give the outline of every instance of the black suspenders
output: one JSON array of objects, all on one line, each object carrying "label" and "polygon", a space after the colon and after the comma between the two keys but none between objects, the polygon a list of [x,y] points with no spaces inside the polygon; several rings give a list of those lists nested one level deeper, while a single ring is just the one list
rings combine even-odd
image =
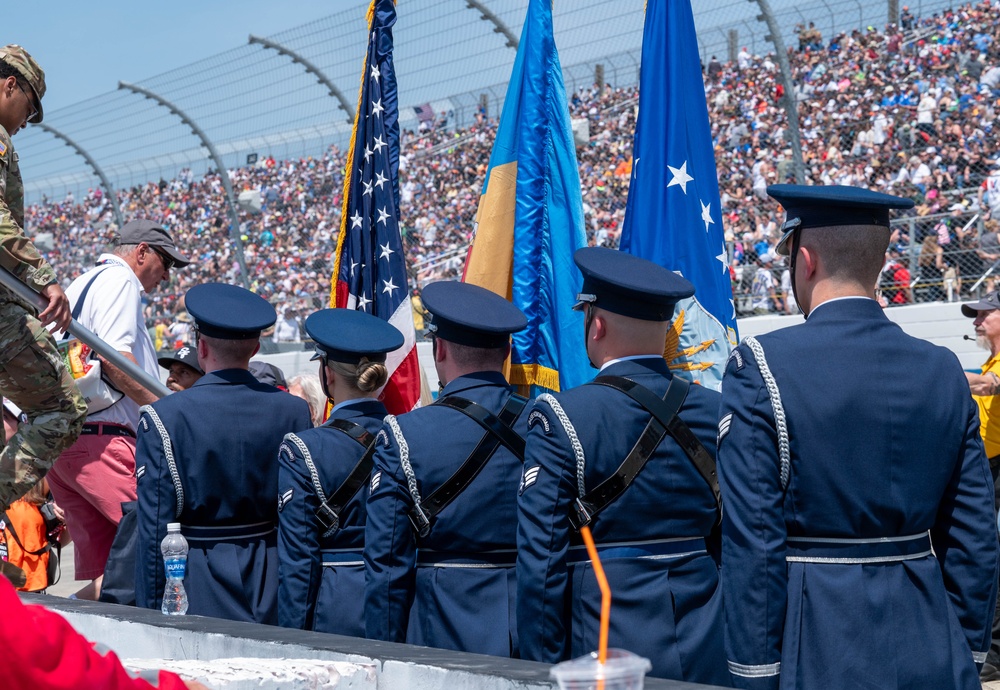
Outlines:
[{"label": "black suspenders", "polygon": [[527,399],[512,393],[499,414],[495,416],[481,405],[455,395],[446,396],[433,403],[460,411],[475,421],[487,431],[473,451],[456,472],[419,505],[415,505],[408,514],[414,528],[422,538],[429,533],[433,519],[463,491],[464,491],[481,471],[501,444],[506,447],[523,463],[525,440],[511,428],[527,403]]},{"label": "black suspenders", "polygon": [[315,514],[318,522],[323,526],[325,536],[334,533],[339,527],[339,514],[368,478],[372,471],[376,437],[359,424],[343,419],[334,419],[327,425],[348,435],[365,449],[364,453],[341,485],[320,505]]},{"label": "black suspenders", "polygon": [[615,376],[598,376],[591,383],[613,388],[627,395],[653,415],[637,442],[614,474],[584,496],[577,498],[570,513],[570,523],[577,530],[586,525],[625,491],[641,470],[665,436],[669,433],[683,450],[712,491],[715,498],[717,509],[717,520],[721,520],[722,502],[714,458],[677,414],[686,397],[691,384],[678,376],[673,377],[662,400],[647,388],[627,378]]}]

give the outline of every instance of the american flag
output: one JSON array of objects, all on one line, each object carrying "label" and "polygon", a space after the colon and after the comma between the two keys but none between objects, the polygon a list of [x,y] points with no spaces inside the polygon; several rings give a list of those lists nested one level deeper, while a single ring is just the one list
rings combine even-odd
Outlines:
[{"label": "american flag", "polygon": [[417,407],[420,399],[420,379],[411,306],[399,227],[399,202],[398,181],[399,137],[397,91],[392,54],[393,43],[391,30],[396,18],[393,0],[374,0],[369,11],[369,38],[353,140],[348,153],[341,227],[337,245],[331,306],[365,311],[388,321],[404,334],[404,345],[387,357],[390,378],[383,394],[383,401],[390,413],[399,414]]}]

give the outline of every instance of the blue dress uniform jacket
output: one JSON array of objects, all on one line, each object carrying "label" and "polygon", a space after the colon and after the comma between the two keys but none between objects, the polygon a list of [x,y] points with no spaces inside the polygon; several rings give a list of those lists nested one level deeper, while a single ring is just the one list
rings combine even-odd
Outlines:
[{"label": "blue dress uniform jacket", "polygon": [[[188,613],[236,620],[274,624],[277,620],[277,508],[275,498],[278,471],[277,450],[285,434],[311,427],[308,405],[299,398],[258,382],[247,370],[231,369],[208,373],[187,390],[162,399],[143,408],[139,424],[136,456],[138,547],[136,570],[136,605],[148,608],[160,608],[165,581],[160,545],[169,522],[180,522],[189,547],[185,587],[189,600]],[[174,471],[184,494],[179,497],[175,489]]]},{"label": "blue dress uniform jacket", "polygon": [[[980,688],[977,669],[988,649],[997,583],[998,542],[994,521],[992,481],[978,431],[978,415],[959,363],[951,352],[904,334],[871,299],[844,299],[818,305],[806,323],[758,337],[770,375],[746,341],[732,353],[723,382],[718,466],[726,508],[723,526],[723,580],[726,600],[729,667],[739,688]],[[787,442],[779,437],[776,415],[787,421]]]},{"label": "blue dress uniform jacket", "polygon": [[[405,455],[413,469],[413,488],[424,498],[447,481],[465,461],[486,432],[481,426],[458,410],[434,404],[397,417],[388,417],[379,435],[370,491],[364,553],[367,573],[365,603],[366,636],[370,638],[501,656],[516,655],[515,595],[516,497],[522,462],[504,446],[499,446],[479,475],[437,517],[427,537],[419,538],[407,516],[415,502],[401,461]],[[481,372],[457,378],[445,387],[441,397],[454,394],[480,404],[496,416],[513,392],[499,372]],[[523,438],[527,430],[523,409],[512,428]],[[405,442],[404,451],[392,427],[395,423]]]},{"label": "blue dress uniform jacket", "polygon": [[[718,517],[713,492],[677,443],[667,435],[625,492],[594,519],[591,527],[612,592],[609,643],[651,659],[653,676],[728,685],[723,640],[723,609],[717,564],[706,551],[705,541]],[[585,385],[554,396],[575,432],[584,458],[583,485],[581,489],[578,457],[559,414],[543,395],[536,400],[528,416],[529,430],[523,482],[519,490],[518,561],[518,627],[522,656],[551,664],[597,650],[601,596],[592,567],[569,519],[574,500],[613,475],[643,431],[651,415],[625,394],[601,385]],[[693,384],[678,414],[714,457],[719,394]],[[600,373],[630,378],[662,397],[672,377],[663,358],[651,357],[613,363]]]},{"label": "blue dress uniform jacket", "polygon": [[325,529],[315,516],[320,503],[310,469],[304,459],[300,442],[307,450],[315,467],[317,479],[328,499],[342,485],[366,450],[346,433],[329,426],[331,420],[342,419],[360,425],[373,435],[377,434],[387,413],[379,400],[358,400],[336,409],[325,425],[287,436],[279,451],[278,492],[278,554],[279,558],[278,617],[281,626],[364,637],[364,602],[365,571],[363,557],[368,478],[339,514],[339,529],[325,538]]}]

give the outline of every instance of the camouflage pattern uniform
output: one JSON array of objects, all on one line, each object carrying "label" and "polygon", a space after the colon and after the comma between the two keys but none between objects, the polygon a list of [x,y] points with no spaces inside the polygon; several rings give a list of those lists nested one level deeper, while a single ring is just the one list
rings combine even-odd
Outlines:
[{"label": "camouflage pattern uniform", "polygon": [[[64,365],[52,337],[36,317],[35,309],[0,284],[0,393],[21,408],[28,418],[0,452],[0,509],[4,510],[46,474],[62,451],[74,442],[80,433],[86,414],[86,406],[70,374]],[[24,233],[23,185],[9,133],[0,125],[0,263],[33,289],[40,290],[56,280],[54,272]],[[35,91],[38,114],[30,121],[41,122],[41,96],[45,93],[44,74],[28,53],[18,46],[0,47],[0,59],[16,68]]]}]

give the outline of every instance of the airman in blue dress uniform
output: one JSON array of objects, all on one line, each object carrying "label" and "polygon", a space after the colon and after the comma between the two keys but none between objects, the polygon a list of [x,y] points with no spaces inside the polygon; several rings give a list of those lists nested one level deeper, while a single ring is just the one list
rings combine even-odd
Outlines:
[{"label": "airman in blue dress uniform", "polygon": [[432,319],[435,364],[443,389],[436,403],[387,420],[376,440],[375,467],[371,479],[364,555],[366,564],[365,625],[368,638],[503,656],[516,655],[515,594],[516,500],[526,428],[525,400],[515,395],[501,372],[510,347],[510,334],[525,328],[527,321],[519,309],[495,294],[472,284],[441,282],[427,285],[421,297]]},{"label": "airman in blue dress uniform", "polygon": [[275,310],[262,298],[241,288],[222,284],[203,284],[189,290],[184,301],[196,324],[198,359],[206,374],[188,389],[141,408],[136,457],[138,542],[136,568],[136,598],[138,607],[160,608],[165,581],[160,545],[169,522],[180,522],[189,547],[185,586],[189,600],[188,613],[250,622],[277,623],[277,451],[285,434],[311,427],[308,405],[302,400],[259,382],[246,370],[250,359],[259,348],[260,331],[276,322]]},{"label": "airman in blue dress uniform", "polygon": [[[609,249],[585,247],[573,256],[584,277],[579,306],[585,313],[584,331],[591,364],[602,369],[596,381],[555,395],[539,395],[529,413],[527,449],[518,503],[518,631],[523,657],[553,663],[597,650],[601,596],[590,561],[576,529],[589,522],[613,594],[609,643],[651,659],[653,676],[728,685],[723,642],[723,611],[717,562],[708,554],[706,542],[720,514],[713,466],[719,394],[672,376],[663,355],[667,330],[677,301],[693,295],[695,289],[687,280],[647,260]],[[625,391],[651,396],[660,417]]]},{"label": "airman in blue dress uniform", "polygon": [[279,620],[281,626],[363,637],[365,632],[363,607],[365,583],[363,552],[367,500],[375,438],[388,411],[377,397],[388,379],[386,354],[403,346],[403,335],[386,321],[363,312],[344,309],[325,309],[308,316],[304,327],[316,344],[320,381],[327,398],[334,404],[328,420],[321,427],[287,435],[279,450],[278,492]]},{"label": "airman in blue dress uniform", "polygon": [[912,201],[857,188],[776,185],[768,192],[784,206],[787,218],[778,252],[790,256],[796,299],[808,321],[745,341],[730,356],[723,382],[719,442],[719,472],[726,506],[723,523],[723,581],[726,604],[728,664],[735,684],[745,688],[980,688],[977,669],[987,655],[997,584],[998,549],[990,472],[978,431],[978,414],[959,362],[948,350],[909,336],[887,318],[873,296],[890,234],[889,210],[913,207]]}]

